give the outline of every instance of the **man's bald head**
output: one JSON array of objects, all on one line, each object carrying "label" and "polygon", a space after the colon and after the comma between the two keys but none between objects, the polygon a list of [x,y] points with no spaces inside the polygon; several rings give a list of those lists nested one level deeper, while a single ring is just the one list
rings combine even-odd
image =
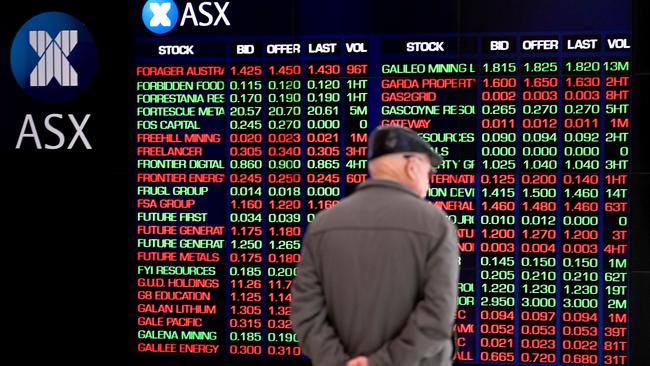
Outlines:
[{"label": "man's bald head", "polygon": [[409,188],[421,197],[425,198],[429,185],[430,170],[431,163],[427,154],[416,152],[402,152],[396,153],[385,154],[368,161],[368,169],[370,176],[374,179],[382,179],[396,181]]},{"label": "man's bald head", "polygon": [[403,157],[404,153],[394,153],[390,154],[386,154],[368,161],[368,171],[373,178],[388,178],[394,180],[401,180],[405,175],[402,164],[403,166],[407,161]]},{"label": "man's bald head", "polygon": [[369,136],[367,153],[368,163],[368,169],[371,176],[376,179],[386,179],[396,181],[409,188],[422,197],[426,196],[429,186],[431,170],[441,164],[443,159],[417,132],[409,128],[389,125],[376,127]]},{"label": "man's bald head", "polygon": [[433,167],[436,167],[442,163],[443,159],[417,132],[409,128],[405,127],[388,125],[384,126],[380,126],[374,129],[369,136],[367,157],[369,161],[387,154],[402,152],[407,153],[422,153],[427,155]]}]

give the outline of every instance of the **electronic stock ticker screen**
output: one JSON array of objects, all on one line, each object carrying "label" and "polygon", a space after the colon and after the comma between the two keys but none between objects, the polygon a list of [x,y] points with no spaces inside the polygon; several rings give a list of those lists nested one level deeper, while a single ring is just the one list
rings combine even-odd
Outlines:
[{"label": "electronic stock ticker screen", "polygon": [[[461,273],[456,323],[459,364],[503,364],[628,365],[629,190],[631,107],[631,33],[593,29],[583,32],[424,33],[306,34],[272,36],[259,24],[245,24],[245,35],[218,31],[246,22],[244,2],[217,2],[209,6],[178,2],[176,30],[157,35],[143,27],[135,46],[135,165],[134,322],[133,347],[142,358],[308,362],[290,328],[290,288],[300,257],[302,235],[315,214],[336,204],[366,178],[367,133],[378,125],[403,125],[418,131],[446,160],[432,178],[427,200],[444,209],[458,228]],[[211,23],[209,32],[198,25]]]}]

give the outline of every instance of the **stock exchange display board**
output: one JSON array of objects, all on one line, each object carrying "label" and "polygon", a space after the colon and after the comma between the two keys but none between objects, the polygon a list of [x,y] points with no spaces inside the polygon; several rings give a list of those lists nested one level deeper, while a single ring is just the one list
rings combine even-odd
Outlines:
[{"label": "stock exchange display board", "polygon": [[[277,13],[243,1],[217,2],[139,1],[132,90],[134,98],[134,163],[133,322],[132,347],[143,358],[154,358],[308,363],[290,326],[290,289],[300,257],[302,235],[316,213],[335,205],[366,179],[367,133],[380,124],[412,127],[446,159],[432,179],[427,199],[445,210],[458,229],[461,273],[456,323],[459,364],[629,365],[629,223],[632,113],[632,35],[629,26],[572,29],[561,16],[539,31],[536,19],[519,21],[507,31],[427,31],[421,23],[413,33],[390,26],[358,30],[373,19],[352,26],[354,32],[328,31],[327,22],[318,19],[332,14],[307,7],[292,12],[277,4]],[[402,10],[394,15],[402,22],[427,16]],[[283,24],[263,21],[260,12]],[[309,13],[315,24],[299,19]]]}]

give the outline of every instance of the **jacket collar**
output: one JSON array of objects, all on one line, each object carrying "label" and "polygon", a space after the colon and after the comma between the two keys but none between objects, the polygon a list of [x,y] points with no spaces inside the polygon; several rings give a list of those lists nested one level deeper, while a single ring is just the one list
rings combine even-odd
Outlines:
[{"label": "jacket collar", "polygon": [[399,182],[386,179],[373,179],[371,178],[362,183],[357,186],[356,191],[373,188],[380,188],[391,189],[406,193],[418,198],[420,199],[422,198],[410,189]]}]

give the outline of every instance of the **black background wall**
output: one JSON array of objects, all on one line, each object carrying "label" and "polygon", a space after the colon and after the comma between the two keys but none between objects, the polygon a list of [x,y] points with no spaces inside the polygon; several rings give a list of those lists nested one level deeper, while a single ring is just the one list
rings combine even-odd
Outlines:
[{"label": "black background wall", "polygon": [[[7,356],[17,357],[22,362],[37,358],[52,361],[74,361],[92,363],[125,360],[127,346],[128,278],[130,207],[130,158],[131,153],[129,77],[132,54],[130,25],[133,11],[130,1],[118,1],[103,5],[97,2],[58,1],[20,1],[12,4],[13,10],[2,20],[0,69],[1,102],[0,135],[2,200],[1,239],[2,255],[2,302]],[[63,104],[49,104],[37,101],[22,92],[13,78],[9,62],[9,51],[16,33],[27,20],[45,11],[59,11],[72,15],[83,22],[94,37],[98,52],[98,68],[93,82],[78,98]],[[91,116],[83,130],[93,149],[88,150],[78,140],[71,150],[37,150],[31,141],[16,149],[17,139],[27,113],[32,115],[43,143],[56,144],[56,137],[44,134],[43,119],[51,113]],[[66,136],[66,147],[74,134],[74,127],[66,120],[57,124]]]},{"label": "black background wall", "polygon": [[[138,13],[133,1],[102,2],[53,0],[33,1],[24,0],[10,4],[15,10],[5,12],[0,34],[0,172],[1,192],[0,245],[4,346],[6,358],[19,357],[20,362],[43,357],[47,360],[79,362],[123,361],[128,359],[129,300],[131,283],[129,269],[132,251],[133,163],[132,37]],[[9,53],[15,33],[29,18],[46,11],[61,11],[72,15],[85,22],[98,47],[99,64],[95,80],[79,98],[65,104],[49,104],[35,101],[21,91],[10,72]],[[640,156],[633,163],[635,200],[631,210],[632,240],[631,316],[633,365],[647,365],[650,361],[649,333],[650,279],[650,161]],[[84,132],[92,146],[91,151],[78,144],[71,150],[14,149],[26,114],[40,121],[50,113],[92,114]],[[637,0],[633,4],[634,24],[634,148],[640,149],[650,135],[649,122],[650,63],[645,49],[650,43],[647,15],[650,11],[647,1]],[[467,31],[494,28],[495,23],[482,23],[486,16],[477,17],[471,14],[484,14],[503,6],[518,6],[519,2],[502,0],[485,2],[458,0],[454,3],[445,0],[445,8],[456,10],[456,29]],[[399,7],[387,1],[371,5],[369,1],[357,1],[350,5],[360,10],[373,9],[369,14],[378,17],[394,11],[408,11],[417,2],[403,2]],[[324,7],[322,14],[340,22],[335,24],[350,24],[336,7],[343,3],[335,1]],[[577,1],[577,15],[586,22],[589,2]]]}]

